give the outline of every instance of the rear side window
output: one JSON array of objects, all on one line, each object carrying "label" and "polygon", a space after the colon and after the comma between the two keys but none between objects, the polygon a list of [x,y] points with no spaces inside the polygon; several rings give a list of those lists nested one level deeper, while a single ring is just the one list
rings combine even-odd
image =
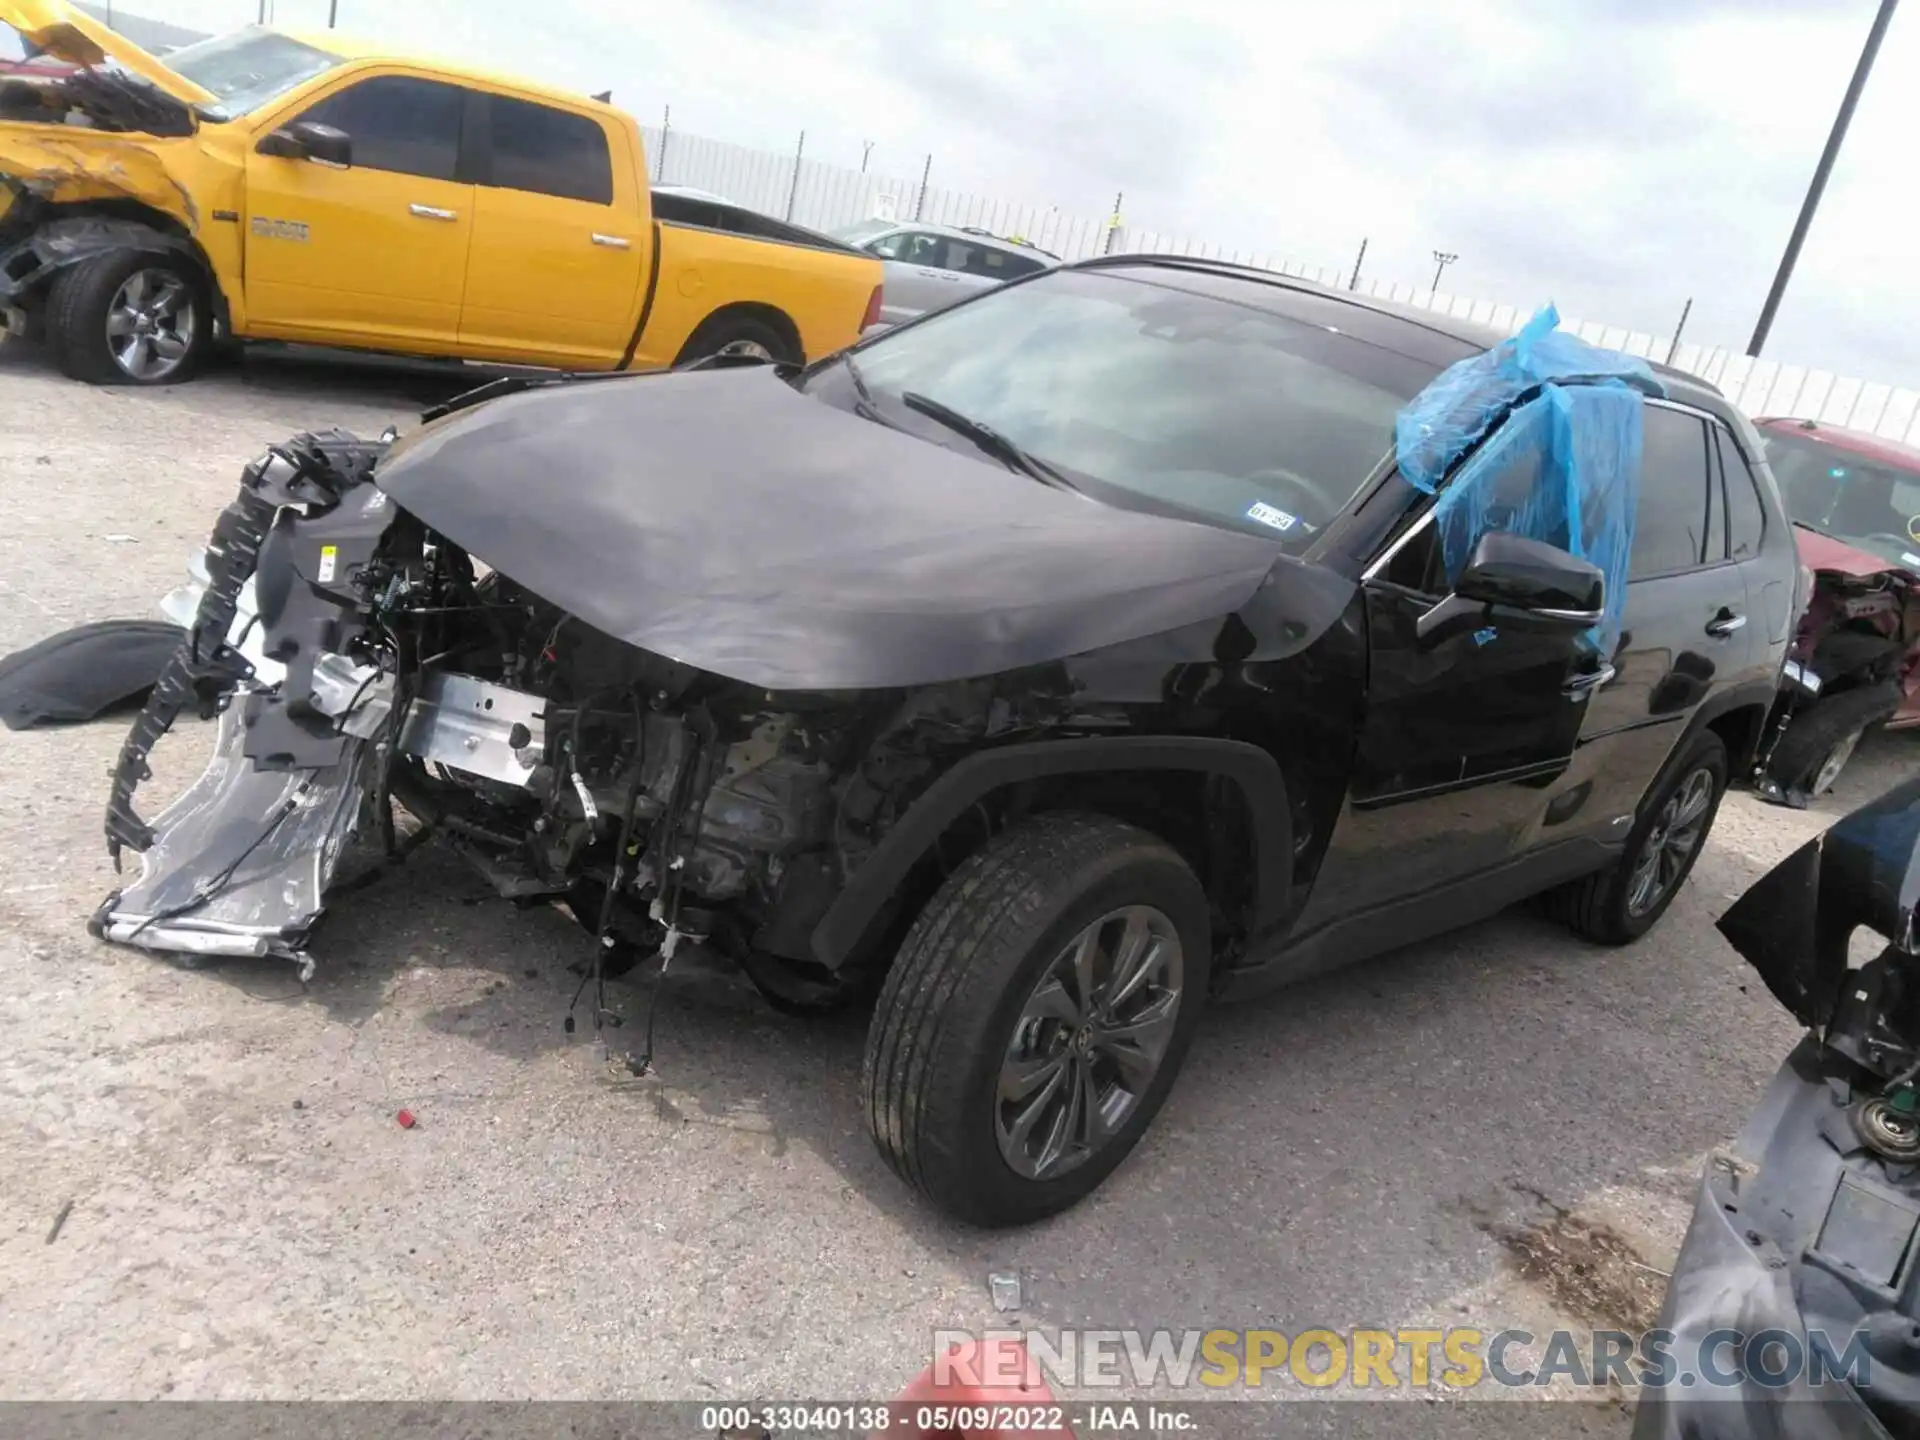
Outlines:
[{"label": "rear side window", "polygon": [[[1708,462],[1706,425],[1694,415],[1652,404],[1643,407],[1644,425],[1640,489],[1629,577],[1636,578],[1698,568],[1707,554],[1706,541],[1710,469]],[[1712,560],[1721,559],[1717,537]]]},{"label": "rear side window", "polygon": [[953,268],[949,263],[949,243],[946,237],[924,232],[909,232],[895,234],[870,246],[870,250],[883,258],[927,267],[944,269]]},{"label": "rear side window", "polygon": [[465,91],[456,86],[411,77],[383,76],[366,79],[324,99],[300,118],[336,127],[351,137],[353,166],[442,180],[456,179]]},{"label": "rear side window", "polygon": [[1012,252],[988,246],[970,247],[963,266],[965,273],[1002,282],[1043,268],[1038,262]]},{"label": "rear side window", "polygon": [[1751,559],[1759,554],[1765,531],[1765,514],[1755,477],[1731,436],[1721,426],[1713,426],[1713,433],[1720,457],[1725,489],[1728,556],[1736,560]]},{"label": "rear side window", "polygon": [[490,182],[493,186],[605,205],[613,202],[612,167],[605,129],[592,117],[539,104],[495,95],[489,97],[492,161]]}]

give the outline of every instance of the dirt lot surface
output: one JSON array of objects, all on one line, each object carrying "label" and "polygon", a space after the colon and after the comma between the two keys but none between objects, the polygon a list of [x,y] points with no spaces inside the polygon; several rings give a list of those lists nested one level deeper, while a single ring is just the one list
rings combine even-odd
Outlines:
[{"label": "dirt lot surface", "polygon": [[[1568,1282],[1591,1243],[1610,1274],[1670,1264],[1703,1151],[1733,1134],[1796,1031],[1712,929],[1712,918],[1771,862],[1920,760],[1920,736],[1873,743],[1822,810],[1799,815],[1731,796],[1692,882],[1652,938],[1625,950],[1597,950],[1521,913],[1212,1017],[1171,1103],[1140,1152],[1089,1204],[1047,1225],[1005,1236],[959,1231],[914,1201],[877,1159],[856,1099],[862,1023],[780,1020],[725,986],[673,984],[660,1002],[658,1075],[616,1082],[586,1035],[561,1030],[585,939],[561,912],[493,902],[458,861],[432,851],[340,905],[320,937],[311,985],[277,962],[190,972],[90,941],[82,922],[114,882],[99,833],[108,767],[125,727],[119,720],[0,741],[0,1397],[840,1397],[888,1392],[926,1363],[933,1330],[1005,1323],[1115,1327],[1539,1324],[1566,1313],[1643,1318],[1639,1288]],[[95,390],[67,382],[19,347],[0,350],[0,652],[86,619],[150,615],[263,443],[324,423],[377,431],[450,387],[392,372],[263,361],[166,393]],[[193,774],[212,727],[190,723],[168,741],[145,809]],[[997,1316],[987,1286],[991,1271],[1023,1274],[1023,1310]],[[618,1006],[638,1017],[644,992],[620,986]]]}]

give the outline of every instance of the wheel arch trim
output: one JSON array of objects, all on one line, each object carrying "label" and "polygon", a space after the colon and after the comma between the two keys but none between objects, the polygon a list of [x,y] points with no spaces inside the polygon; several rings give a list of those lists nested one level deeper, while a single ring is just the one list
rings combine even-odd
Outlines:
[{"label": "wheel arch trim", "polygon": [[[217,271],[199,240],[163,212],[130,202],[112,206],[83,203],[44,207],[32,229],[14,246],[0,253],[0,299],[15,298],[33,292],[42,293],[60,271],[114,250],[183,257],[199,271],[222,328],[228,327],[230,308]],[[38,262],[27,269],[20,264],[23,255]]]},{"label": "wheel arch trim", "polygon": [[1728,784],[1745,776],[1751,768],[1771,720],[1771,711],[1778,689],[1776,684],[1765,681],[1752,681],[1733,686],[1704,700],[1694,711],[1639,797],[1635,811],[1636,819],[1644,814],[1647,803],[1672,779],[1677,766],[1699,736],[1711,730],[1718,734],[1718,723],[1744,710],[1756,710],[1758,717],[1741,754],[1728,747]]},{"label": "wheel arch trim", "polygon": [[913,802],[848,881],[810,934],[814,958],[832,970],[839,967],[869,936],[890,897],[951,824],[989,794],[1023,782],[1059,776],[1105,772],[1174,771],[1218,776],[1236,785],[1247,807],[1254,847],[1254,877],[1246,927],[1254,934],[1273,928],[1285,918],[1292,892],[1292,820],[1285,781],[1279,764],[1269,752],[1248,742],[1200,737],[1113,736],[1020,743],[978,752],[953,765]]}]

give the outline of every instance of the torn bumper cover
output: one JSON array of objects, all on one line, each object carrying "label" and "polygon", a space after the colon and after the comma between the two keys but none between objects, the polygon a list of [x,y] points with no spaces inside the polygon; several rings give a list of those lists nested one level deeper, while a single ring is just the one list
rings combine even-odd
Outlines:
[{"label": "torn bumper cover", "polygon": [[[377,664],[351,653],[363,638],[334,590],[373,549],[394,514],[381,493],[363,484],[383,446],[336,434],[298,437],[248,467],[239,493],[216,525],[192,622],[127,738],[116,764],[106,820],[109,851],[118,866],[124,848],[142,854],[140,876],[105,900],[88,927],[100,938],[150,949],[202,956],[283,956],[305,962],[304,945],[334,871],[365,807],[371,747],[393,727],[396,682]],[[148,778],[152,748],[188,707],[221,714],[214,755],[201,777],[150,825],[133,808],[134,791]],[[256,598],[250,584],[263,552],[293,548],[296,521],[311,556],[290,554],[270,595]],[[290,705],[278,680],[298,672],[302,699]],[[258,599],[258,622],[235,616]],[[357,504],[348,512],[338,508],[350,491]]]},{"label": "torn bumper cover", "polygon": [[[1646,1440],[1685,1436],[1874,1437],[1920,1432],[1920,951],[1913,928],[1920,891],[1920,779],[1851,814],[1761,879],[1721,919],[1720,929],[1810,1032],[1783,1064],[1730,1155],[1710,1162],[1668,1294],[1660,1328],[1671,1338],[1667,1382],[1643,1388],[1633,1434]],[[1863,927],[1890,943],[1864,966],[1851,964],[1849,941]]]}]

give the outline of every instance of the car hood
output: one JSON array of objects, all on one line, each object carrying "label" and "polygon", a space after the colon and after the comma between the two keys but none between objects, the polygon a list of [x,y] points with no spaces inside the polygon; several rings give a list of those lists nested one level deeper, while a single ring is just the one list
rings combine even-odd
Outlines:
[{"label": "car hood", "polygon": [[1737,951],[1753,965],[1777,999],[1811,1030],[1828,1031],[1841,1007],[1849,976],[1849,945],[1856,928],[1866,928],[1888,941],[1903,970],[1920,968],[1920,936],[1916,936],[1916,912],[1920,907],[1920,776],[1848,814],[1817,839],[1800,848],[1749,888],[1722,917],[1717,926]]},{"label": "car hood", "polygon": [[1794,528],[1797,550],[1802,561],[1814,571],[1828,571],[1861,578],[1891,572],[1920,573],[1920,567],[1900,565],[1796,522]]},{"label": "car hood", "polygon": [[484,563],[607,634],[681,662],[768,689],[845,689],[934,683],[1043,663],[1231,614],[1265,588],[1262,607],[1302,644],[1334,622],[1350,597],[1353,582],[1283,556],[1275,544],[1252,535],[1111,507],[828,405],[794,389],[769,367],[698,370],[558,385],[493,400],[437,419],[393,446],[375,479],[399,504]]},{"label": "car hood", "polygon": [[214,103],[216,96],[178,74],[121,34],[64,0],[0,0],[0,18],[44,53],[78,66],[93,67],[109,60],[149,81],[158,89],[188,107]]}]

